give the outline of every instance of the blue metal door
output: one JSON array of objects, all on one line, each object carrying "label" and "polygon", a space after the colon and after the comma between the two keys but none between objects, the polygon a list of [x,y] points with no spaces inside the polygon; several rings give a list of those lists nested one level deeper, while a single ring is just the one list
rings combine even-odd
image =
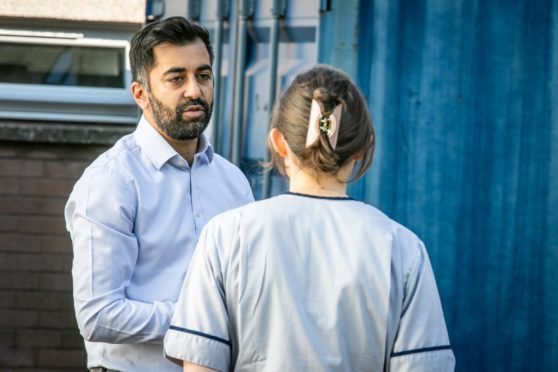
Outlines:
[{"label": "blue metal door", "polygon": [[376,126],[377,150],[372,170],[357,190],[361,198],[378,206],[392,217],[413,229],[426,243],[435,271],[459,371],[558,371],[558,2],[548,0],[418,1],[396,0],[388,1],[360,2],[359,24],[354,30],[358,36],[358,63],[356,76],[368,99]]}]

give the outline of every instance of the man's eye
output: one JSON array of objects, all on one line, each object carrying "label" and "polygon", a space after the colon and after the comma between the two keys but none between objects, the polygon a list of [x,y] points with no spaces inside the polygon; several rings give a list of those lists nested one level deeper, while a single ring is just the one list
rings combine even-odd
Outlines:
[{"label": "man's eye", "polygon": [[202,80],[206,81],[211,80],[212,76],[210,73],[203,73],[199,75],[199,79]]},{"label": "man's eye", "polygon": [[176,77],[171,77],[169,80],[169,82],[174,83],[179,83],[183,81],[183,78],[178,76]]}]

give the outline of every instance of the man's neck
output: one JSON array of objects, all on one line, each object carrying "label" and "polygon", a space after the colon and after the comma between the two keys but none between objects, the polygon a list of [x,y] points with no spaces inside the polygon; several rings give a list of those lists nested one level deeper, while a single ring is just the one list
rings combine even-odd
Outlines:
[{"label": "man's neck", "polygon": [[195,155],[197,151],[198,143],[198,138],[190,140],[176,140],[166,137],[168,136],[163,135],[164,137],[174,150],[186,160],[191,167],[193,164]]},{"label": "man's neck", "polygon": [[159,128],[159,126],[154,122],[153,118],[150,118],[145,115],[148,122],[169,144],[173,149],[187,161],[190,166],[192,166],[194,161],[194,157],[197,151],[198,147],[198,138],[193,139],[189,140],[176,140],[171,138]]}]

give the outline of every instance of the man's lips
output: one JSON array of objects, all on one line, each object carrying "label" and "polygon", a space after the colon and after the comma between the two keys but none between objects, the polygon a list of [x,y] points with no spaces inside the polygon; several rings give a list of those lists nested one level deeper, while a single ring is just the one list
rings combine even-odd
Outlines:
[{"label": "man's lips", "polygon": [[193,106],[189,106],[184,110],[182,111],[183,115],[185,115],[191,118],[197,118],[203,116],[206,112],[203,106],[199,105],[191,105]]}]

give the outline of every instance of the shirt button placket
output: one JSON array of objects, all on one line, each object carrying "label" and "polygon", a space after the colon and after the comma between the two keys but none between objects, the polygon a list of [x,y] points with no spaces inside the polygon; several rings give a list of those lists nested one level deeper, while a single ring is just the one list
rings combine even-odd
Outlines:
[{"label": "shirt button placket", "polygon": [[193,218],[196,231],[199,231],[201,227],[199,206],[197,190],[194,179],[194,175],[196,168],[196,161],[194,161],[193,165],[190,170],[190,188],[192,207]]}]

